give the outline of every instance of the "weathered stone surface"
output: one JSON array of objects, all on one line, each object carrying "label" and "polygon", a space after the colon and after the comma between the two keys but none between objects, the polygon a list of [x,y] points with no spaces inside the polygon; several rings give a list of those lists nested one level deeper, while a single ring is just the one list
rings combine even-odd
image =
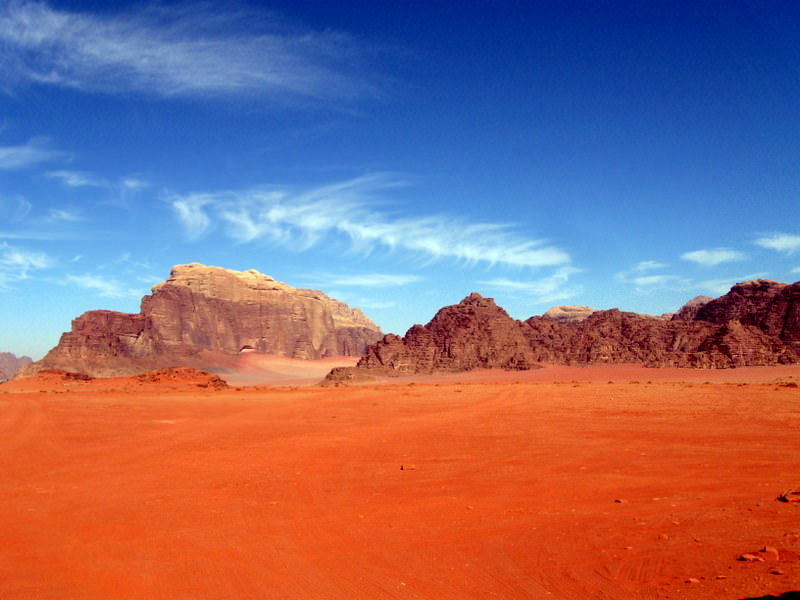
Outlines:
[{"label": "weathered stone surface", "polygon": [[562,305],[555,306],[547,310],[543,315],[559,322],[567,322],[582,321],[589,317],[592,313],[597,312],[596,309],[580,305]]},{"label": "weathered stone surface", "polygon": [[17,371],[33,362],[30,357],[26,356],[17,357],[15,354],[7,352],[0,352],[0,381],[3,381],[12,378]]},{"label": "weathered stone surface", "polygon": [[371,346],[355,367],[337,369],[328,376],[328,382],[334,384],[362,380],[364,373],[390,375],[468,370],[478,368],[529,369],[540,363],[573,364],[613,363],[637,363],[655,367],[724,368],[800,363],[800,282],[790,285],[760,280],[735,285],[728,294],[714,300],[699,296],[688,303],[670,320],[613,309],[593,312],[583,319],[558,319],[546,315],[533,317],[524,322],[514,321],[492,300],[473,293],[457,305],[445,307],[426,326],[414,325],[403,338],[390,334]]},{"label": "weathered stone surface", "polygon": [[142,298],[140,314],[131,314],[100,310],[88,312],[73,320],[71,331],[63,334],[59,343],[44,359],[26,368],[22,374],[29,374],[47,368],[56,368],[87,373],[96,376],[128,375],[165,367],[178,366],[205,368],[221,366],[244,350],[308,359],[362,354],[368,344],[381,338],[380,329],[360,311],[330,298],[319,291],[295,288],[253,270],[241,272],[196,264],[174,266],[167,281],[153,287],[152,294]]},{"label": "weathered stone surface", "polygon": [[403,338],[389,334],[369,348],[358,364],[359,367],[380,369],[395,374],[426,373],[437,371],[459,371],[481,368],[527,369],[532,366],[529,361],[530,347],[523,333],[521,324],[513,319],[492,300],[473,293],[457,305],[442,308],[426,326],[414,325]]}]

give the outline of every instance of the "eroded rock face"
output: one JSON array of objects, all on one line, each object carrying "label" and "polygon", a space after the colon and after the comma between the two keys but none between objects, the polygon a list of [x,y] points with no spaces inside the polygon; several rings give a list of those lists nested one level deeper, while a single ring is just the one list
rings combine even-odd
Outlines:
[{"label": "eroded rock face", "polygon": [[71,331],[63,334],[59,343],[44,359],[25,369],[25,375],[47,368],[59,368],[99,376],[128,375],[159,368],[177,366],[208,368],[220,366],[243,351],[253,351],[306,359],[362,354],[367,345],[381,338],[380,329],[361,312],[318,291],[295,288],[253,270],[240,272],[196,264],[174,266],[167,281],[153,287],[152,294],[142,298],[140,314],[130,314],[102,310],[90,311],[73,320]]},{"label": "eroded rock face", "polygon": [[328,384],[364,379],[369,374],[397,375],[438,371],[456,371],[480,368],[528,369],[539,363],[573,364],[638,363],[654,367],[722,368],[800,363],[800,282],[790,285],[760,280],[735,285],[728,294],[714,300],[698,297],[689,302],[670,320],[612,309],[592,312],[583,319],[560,319],[545,315],[531,318],[524,322],[515,321],[491,300],[472,293],[459,304],[442,308],[427,326],[414,325],[404,337],[389,335],[371,346],[355,367],[334,369],[328,377]]},{"label": "eroded rock face", "polygon": [[15,354],[7,352],[0,352],[0,381],[3,381],[12,378],[17,371],[33,362],[30,357],[26,356],[17,357]]},{"label": "eroded rock face", "polygon": [[359,368],[384,370],[392,374],[428,373],[436,371],[459,371],[482,368],[530,369],[530,347],[519,322],[514,320],[492,300],[473,293],[457,305],[442,308],[426,326],[416,325],[409,330],[404,338],[389,334],[380,341],[370,346],[358,364]]}]

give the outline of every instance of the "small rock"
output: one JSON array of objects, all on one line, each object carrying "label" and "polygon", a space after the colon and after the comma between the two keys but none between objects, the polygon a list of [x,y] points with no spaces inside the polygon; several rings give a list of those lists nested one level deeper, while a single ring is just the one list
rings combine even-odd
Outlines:
[{"label": "small rock", "polygon": [[668,535],[664,533],[663,533],[658,536],[658,539],[663,540],[668,540],[670,539]]},{"label": "small rock", "polygon": [[764,562],[764,559],[760,557],[750,553],[745,553],[738,557],[737,560],[747,562]]},{"label": "small rock", "polygon": [[727,576],[723,575],[718,575],[714,578],[717,580],[723,580],[727,579]]},{"label": "small rock", "polygon": [[783,575],[784,573],[785,572],[779,569],[774,569],[770,571],[771,574],[778,575]]},{"label": "small rock", "polygon": [[769,546],[765,546],[759,551],[767,557],[775,560],[779,560],[779,550],[774,547]]},{"label": "small rock", "polygon": [[688,578],[686,581],[686,583],[693,584],[700,583],[699,579],[695,578]]},{"label": "small rock", "polygon": [[619,499],[614,499],[614,503],[626,503],[626,500],[617,498]]}]

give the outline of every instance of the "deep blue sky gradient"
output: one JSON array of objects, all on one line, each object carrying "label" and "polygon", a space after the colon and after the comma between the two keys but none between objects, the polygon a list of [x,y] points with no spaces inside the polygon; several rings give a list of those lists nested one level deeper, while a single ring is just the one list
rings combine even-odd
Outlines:
[{"label": "deep blue sky gradient", "polygon": [[[426,2],[125,3],[0,1],[0,210],[0,314],[0,350],[41,356],[79,313],[96,307],[137,312],[139,299],[177,263],[200,262],[236,269],[256,268],[294,286],[317,288],[361,308],[387,331],[400,333],[474,290],[494,298],[516,318],[527,318],[557,304],[580,304],[658,314],[676,309],[695,294],[719,295],[737,281],[759,277],[788,281],[800,280],[800,4],[787,2]],[[251,228],[260,202],[303,207],[311,194],[346,227],[318,223],[308,215],[245,234],[242,217]],[[551,250],[550,257],[513,265],[514,246],[530,242]],[[220,87],[209,93],[195,65],[216,64]],[[272,64],[274,51],[287,61],[270,82],[251,83]],[[329,186],[351,181],[350,210],[336,211],[349,200]],[[240,71],[251,77],[245,86],[226,76]],[[140,62],[154,46],[157,66]],[[265,201],[253,191],[274,193],[281,199]],[[504,226],[503,235],[486,233],[490,224]],[[352,231],[362,221],[365,228],[354,241]],[[192,221],[179,207],[191,206]]]}]

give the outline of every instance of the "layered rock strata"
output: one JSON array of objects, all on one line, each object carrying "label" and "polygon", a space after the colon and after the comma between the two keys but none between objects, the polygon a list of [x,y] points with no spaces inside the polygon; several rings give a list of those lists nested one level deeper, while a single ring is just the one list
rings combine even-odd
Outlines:
[{"label": "layered rock strata", "polygon": [[339,355],[361,355],[368,345],[382,337],[380,329],[357,308],[352,308],[315,290],[295,288],[254,270],[240,272],[193,263],[174,267],[166,281],[153,287],[151,294],[143,297],[138,315],[104,310],[90,311],[73,320],[71,331],[64,333],[59,342],[42,360],[24,369],[21,374],[30,374],[43,369],[61,369],[99,376],[130,375],[164,367],[181,366],[204,369],[224,366],[242,352],[257,352],[306,359],[316,359]]},{"label": "layered rock strata", "polygon": [[326,381],[332,384],[380,375],[389,376],[482,368],[529,369],[540,363],[573,364],[638,363],[654,367],[724,368],[800,363],[800,282],[790,285],[764,280],[736,284],[728,294],[716,299],[698,298],[688,303],[670,320],[612,309],[592,312],[582,319],[560,319],[545,315],[533,317],[523,322],[512,319],[491,300],[473,293],[457,305],[445,307],[426,326],[414,325],[404,337],[388,335],[368,348],[356,367],[333,369]]}]

